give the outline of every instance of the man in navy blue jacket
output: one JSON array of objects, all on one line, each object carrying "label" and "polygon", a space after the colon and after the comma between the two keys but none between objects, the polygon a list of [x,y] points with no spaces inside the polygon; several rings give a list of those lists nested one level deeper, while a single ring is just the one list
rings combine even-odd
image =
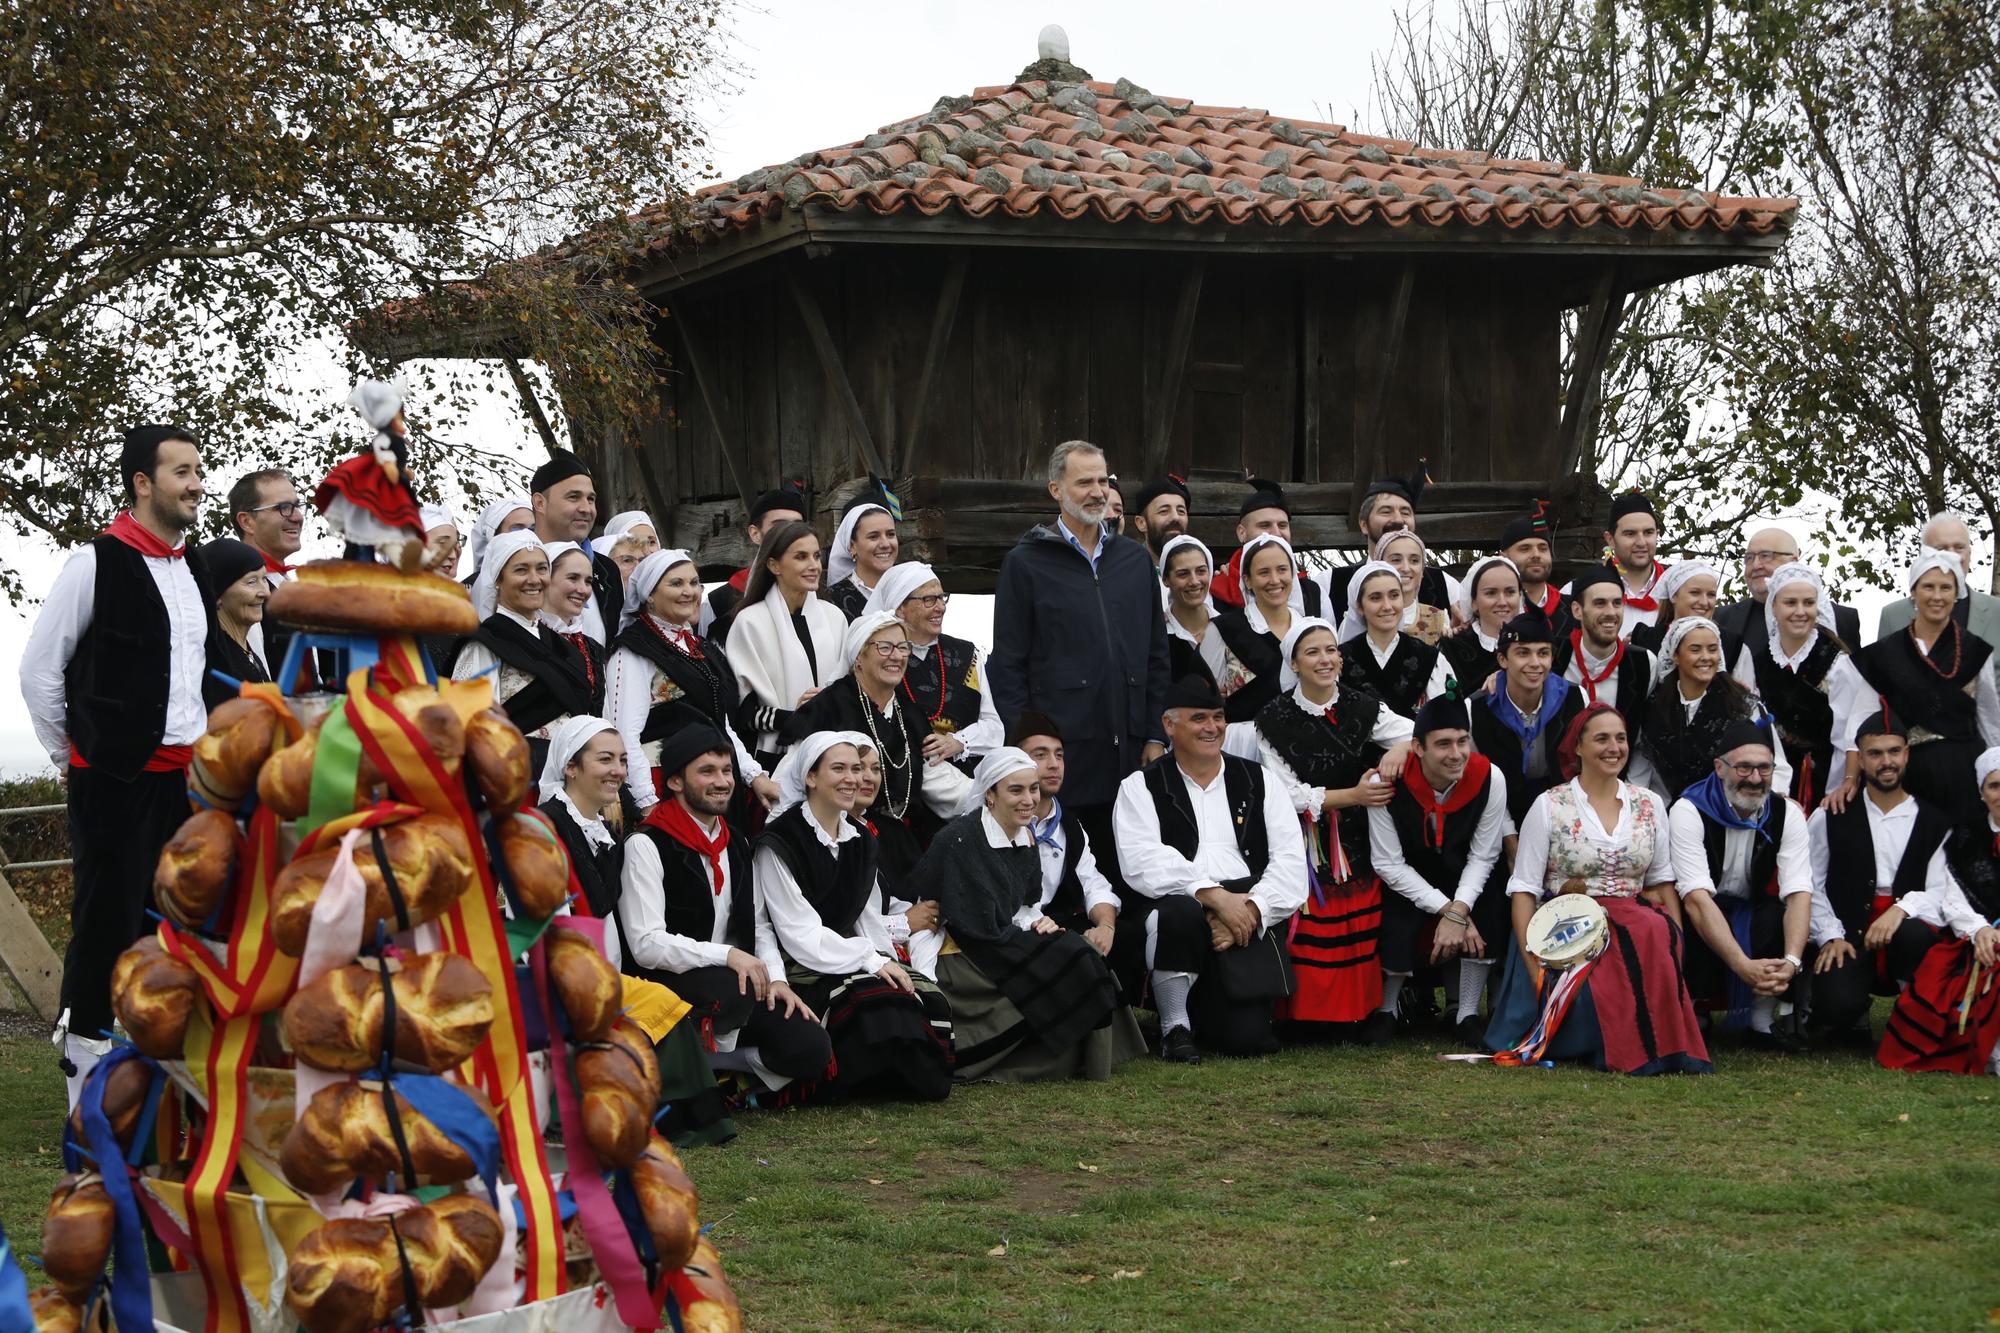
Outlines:
[{"label": "man in navy blue jacket", "polygon": [[[1002,562],[996,591],[990,664],[995,706],[1008,726],[1026,709],[1045,713],[1061,727],[1069,754],[1064,805],[1081,819],[1094,845],[1112,847],[1110,812],[1120,779],[1165,751],[1162,718],[1169,678],[1167,637],[1157,577],[1144,545],[1112,533],[1103,522],[1111,484],[1103,451],[1077,439],[1059,445],[1049,458],[1048,491],[1061,508],[1057,521],[1030,529]],[[1115,866],[1115,854],[1100,861]]]}]

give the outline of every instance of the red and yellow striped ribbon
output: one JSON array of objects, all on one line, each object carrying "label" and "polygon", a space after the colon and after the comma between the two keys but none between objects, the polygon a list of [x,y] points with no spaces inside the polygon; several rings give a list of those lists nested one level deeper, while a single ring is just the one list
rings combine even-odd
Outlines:
[{"label": "red and yellow striped ribbon", "polygon": [[[497,906],[496,887],[477,820],[460,783],[448,774],[410,722],[388,704],[390,692],[425,681],[411,645],[385,639],[378,675],[372,682],[365,671],[349,675],[346,714],[365,751],[398,798],[462,820],[480,875],[440,921],[448,949],[474,961],[505,1003],[496,1006],[495,1022],[470,1062],[472,1078],[500,1111],[503,1149],[524,1210],[526,1299],[529,1303],[558,1295],[563,1289],[563,1246],[556,1196],[533,1111],[523,1018],[513,962]],[[476,684],[490,703],[490,684]]]}]

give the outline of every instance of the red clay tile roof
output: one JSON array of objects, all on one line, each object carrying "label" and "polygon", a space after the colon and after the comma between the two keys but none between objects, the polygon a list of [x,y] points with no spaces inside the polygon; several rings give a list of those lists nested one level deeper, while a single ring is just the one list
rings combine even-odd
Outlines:
[{"label": "red clay tile roof", "polygon": [[1203,106],[1160,97],[1121,79],[1118,83],[1041,81],[978,89],[971,98],[944,98],[931,111],[845,146],[817,151],[703,190],[674,227],[666,210],[637,220],[661,225],[648,249],[668,248],[682,231],[717,233],[746,230],[788,211],[814,206],[845,212],[942,214],[950,210],[995,222],[1048,214],[1078,220],[1330,226],[1487,226],[1514,230],[1609,227],[1632,231],[1699,231],[1764,235],[1787,226],[1798,200],[1731,197],[1692,191],[1652,190],[1636,179],[1574,172],[1559,164],[1419,148],[1409,142],[1354,134],[1337,125],[1272,117],[1267,111]]}]

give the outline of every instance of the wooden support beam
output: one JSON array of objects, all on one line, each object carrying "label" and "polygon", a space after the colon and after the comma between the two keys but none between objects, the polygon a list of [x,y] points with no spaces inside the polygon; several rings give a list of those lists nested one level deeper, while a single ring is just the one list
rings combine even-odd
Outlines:
[{"label": "wooden support beam", "polygon": [[912,401],[906,413],[908,425],[897,452],[897,461],[906,463],[916,457],[915,450],[920,440],[936,378],[951,337],[962,295],[969,262],[968,251],[961,250],[953,254],[948,264],[931,324],[923,362]]},{"label": "wooden support beam", "polygon": [[786,280],[808,336],[812,343],[828,383],[840,404],[859,443],[864,463],[869,472],[887,478],[888,472],[878,452],[866,419],[816,298],[794,268],[786,272]]},{"label": "wooden support beam", "polygon": [[1416,274],[1415,261],[1406,259],[1401,265],[1390,298],[1384,335],[1364,402],[1364,414],[1356,427],[1355,480],[1348,516],[1350,526],[1358,529],[1361,505],[1367,484],[1379,473],[1382,465],[1381,439],[1386,418],[1389,389],[1401,357]]},{"label": "wooden support beam", "polygon": [[62,963],[4,875],[0,873],[0,964],[38,1016],[51,1023],[59,1016]]},{"label": "wooden support beam", "polygon": [[1205,274],[1205,256],[1194,260],[1184,272],[1176,303],[1159,390],[1153,395],[1142,457],[1142,478],[1156,479],[1165,473],[1173,426],[1185,378]]},{"label": "wooden support beam", "polygon": [[524,407],[551,457],[562,451],[549,419],[541,406],[530,382],[517,357],[507,356],[503,361],[522,399]]},{"label": "wooden support beam", "polygon": [[1601,270],[1589,304],[1579,318],[1572,363],[1558,435],[1560,477],[1579,471],[1585,449],[1593,436],[1601,399],[1603,372],[1625,310],[1626,298],[1616,285],[1616,266],[1606,263]]},{"label": "wooden support beam", "polygon": [[709,418],[718,447],[743,506],[743,514],[747,516],[753,503],[753,494],[746,485],[725,428],[717,397],[712,390],[710,378],[705,372],[698,339],[684,309],[676,309],[672,317],[679,330],[683,356]]}]

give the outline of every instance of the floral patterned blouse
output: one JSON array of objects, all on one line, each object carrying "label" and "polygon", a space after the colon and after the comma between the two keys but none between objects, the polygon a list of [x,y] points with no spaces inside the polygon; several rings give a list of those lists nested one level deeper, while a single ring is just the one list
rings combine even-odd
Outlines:
[{"label": "floral patterned blouse", "polygon": [[1652,791],[1623,781],[1619,783],[1620,817],[1615,828],[1606,830],[1577,779],[1548,790],[1531,806],[1521,826],[1509,892],[1550,897],[1571,879],[1583,879],[1593,897],[1636,897],[1643,889],[1673,880],[1670,836],[1664,801]]}]

